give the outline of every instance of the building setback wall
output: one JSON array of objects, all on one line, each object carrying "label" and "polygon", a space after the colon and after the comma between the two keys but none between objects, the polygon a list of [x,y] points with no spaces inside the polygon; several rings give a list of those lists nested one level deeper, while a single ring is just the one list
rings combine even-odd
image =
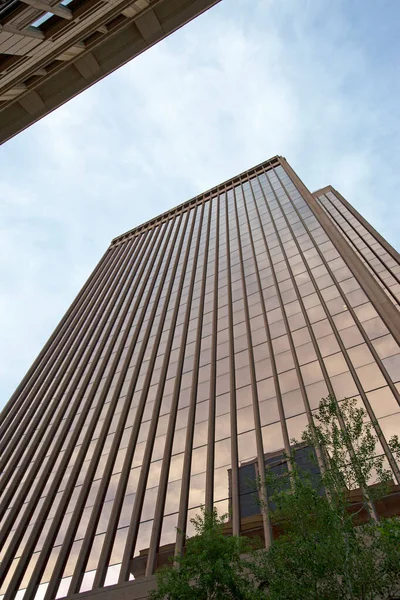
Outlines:
[{"label": "building setback wall", "polygon": [[58,597],[106,598],[144,597],[152,583],[154,570],[183,545],[175,527],[191,535],[191,520],[201,505],[214,506],[222,513],[233,510],[229,526],[234,533],[261,534],[267,546],[271,542],[268,518],[244,521],[240,508],[249,504],[239,480],[242,466],[251,463],[262,477],[268,457],[290,450],[291,438],[299,438],[323,396],[356,397],[373,421],[396,483],[400,483],[400,473],[386,442],[400,428],[400,330],[398,282],[400,264],[397,256],[331,187],[312,195],[283,158],[276,157],[115,239],[2,413],[0,423],[1,599],[48,600]]},{"label": "building setback wall", "polygon": [[358,255],[361,260],[398,309],[400,308],[400,256],[397,251],[386,242],[380,235],[333,187],[329,186],[313,194],[314,195],[338,229]]}]

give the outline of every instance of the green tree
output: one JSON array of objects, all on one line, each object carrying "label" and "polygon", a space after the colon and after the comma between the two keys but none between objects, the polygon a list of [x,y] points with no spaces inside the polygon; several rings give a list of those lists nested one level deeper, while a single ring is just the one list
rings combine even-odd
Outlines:
[{"label": "green tree", "polygon": [[192,537],[186,539],[186,548],[184,554],[175,558],[172,566],[161,569],[157,574],[157,590],[150,595],[151,600],[254,600],[265,598],[265,594],[257,589],[257,585],[249,570],[248,560],[244,556],[252,549],[248,538],[233,536],[227,536],[223,533],[226,516],[220,518],[215,508],[211,513],[204,510],[191,521],[194,525],[196,534]]},{"label": "green tree", "polygon": [[[294,450],[288,458],[288,470],[278,477],[267,475],[267,486],[272,493],[273,509],[269,511],[271,520],[280,531],[280,535],[268,551],[255,555],[252,570],[268,600],[358,600],[394,599],[400,592],[400,521],[398,517],[379,520],[375,510],[375,502],[388,491],[392,476],[390,469],[385,466],[385,457],[376,453],[377,438],[372,424],[367,421],[364,409],[358,407],[356,400],[346,400],[338,403],[334,398],[329,397],[321,402],[315,418],[315,425],[306,429],[301,440],[308,446],[320,451],[320,474],[317,478],[310,473],[299,468]],[[400,455],[398,437],[390,440],[390,446],[396,457]],[[358,490],[361,496],[357,511],[354,510],[354,493]]]},{"label": "green tree", "polygon": [[[286,459],[287,469],[275,476],[269,469],[265,486],[268,491],[268,506],[262,506],[279,535],[268,550],[252,550],[247,538],[224,535],[225,518],[220,518],[215,510],[210,513],[204,511],[192,521],[197,535],[186,540],[186,552],[175,558],[171,567],[162,569],[157,575],[157,590],[150,595],[153,600],[393,600],[400,595],[400,519],[396,517],[379,519],[375,507],[380,498],[387,493],[392,482],[392,471],[388,468],[385,457],[377,451],[378,441],[374,426],[368,420],[365,410],[359,407],[356,400],[337,401],[332,396],[320,402],[313,425],[303,433],[302,444],[310,448],[310,457],[317,461],[318,469],[301,468],[296,458],[297,441],[293,440],[293,451]],[[388,443],[396,458],[400,460],[400,441],[396,436]]]}]

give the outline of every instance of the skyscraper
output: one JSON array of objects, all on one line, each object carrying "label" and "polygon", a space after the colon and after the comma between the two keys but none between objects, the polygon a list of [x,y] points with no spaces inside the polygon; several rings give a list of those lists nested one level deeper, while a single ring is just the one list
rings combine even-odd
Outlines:
[{"label": "skyscraper", "polygon": [[269,528],[267,521],[243,510],[252,491],[240,483],[246,466],[262,476],[266,466],[290,450],[291,439],[300,436],[323,396],[355,397],[377,423],[380,448],[393,472],[394,484],[400,484],[400,471],[386,442],[400,427],[400,256],[331,186],[312,195],[284,159],[276,156],[113,240],[103,258],[25,377],[1,415],[1,505],[2,529],[1,598],[24,600],[80,597],[118,599],[146,597],[156,567],[183,544],[175,528],[191,533],[190,519],[202,504],[233,511],[229,525],[233,533],[258,531],[268,544]]},{"label": "skyscraper", "polygon": [[220,0],[117,0],[102,2],[95,0],[0,0],[0,144],[5,141],[150,47],[218,2]]}]

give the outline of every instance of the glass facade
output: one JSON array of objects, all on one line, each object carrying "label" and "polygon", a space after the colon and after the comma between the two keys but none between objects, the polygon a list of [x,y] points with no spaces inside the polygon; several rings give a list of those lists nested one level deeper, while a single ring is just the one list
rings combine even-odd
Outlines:
[{"label": "glass facade", "polygon": [[[282,457],[312,418],[321,398],[333,393],[337,398],[356,397],[376,424],[381,453],[385,453],[396,483],[400,483],[400,470],[388,448],[387,439],[400,429],[400,379],[399,314],[394,307],[400,263],[364,234],[331,191],[317,197],[324,210],[325,220],[315,211],[311,196],[283,158],[276,157],[114,240],[91,277],[1,414],[1,599],[48,600],[148,576],[174,552],[182,550],[182,538],[175,529],[191,534],[190,518],[203,506],[216,506],[221,513],[232,510],[229,525],[234,533],[257,531],[268,545],[270,529],[266,518],[259,518],[248,508],[250,491],[242,480],[247,468],[262,476],[274,456]],[[367,266],[365,286],[354,268],[354,261]],[[326,224],[326,216],[349,251],[349,258]],[[378,301],[383,288],[392,301],[387,306]]]},{"label": "glass facade", "polygon": [[400,309],[400,271],[399,256],[381,237],[346,201],[338,192],[329,186],[320,192],[316,192],[315,196],[332,221],[356,252],[376,280],[397,308]]}]

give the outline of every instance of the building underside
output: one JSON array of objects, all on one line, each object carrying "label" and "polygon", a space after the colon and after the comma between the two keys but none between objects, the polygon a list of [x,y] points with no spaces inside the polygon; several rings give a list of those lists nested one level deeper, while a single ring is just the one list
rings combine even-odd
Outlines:
[{"label": "building underside", "polygon": [[218,2],[220,0],[60,0],[0,0],[0,143],[4,142],[58,107],[176,30]]}]

